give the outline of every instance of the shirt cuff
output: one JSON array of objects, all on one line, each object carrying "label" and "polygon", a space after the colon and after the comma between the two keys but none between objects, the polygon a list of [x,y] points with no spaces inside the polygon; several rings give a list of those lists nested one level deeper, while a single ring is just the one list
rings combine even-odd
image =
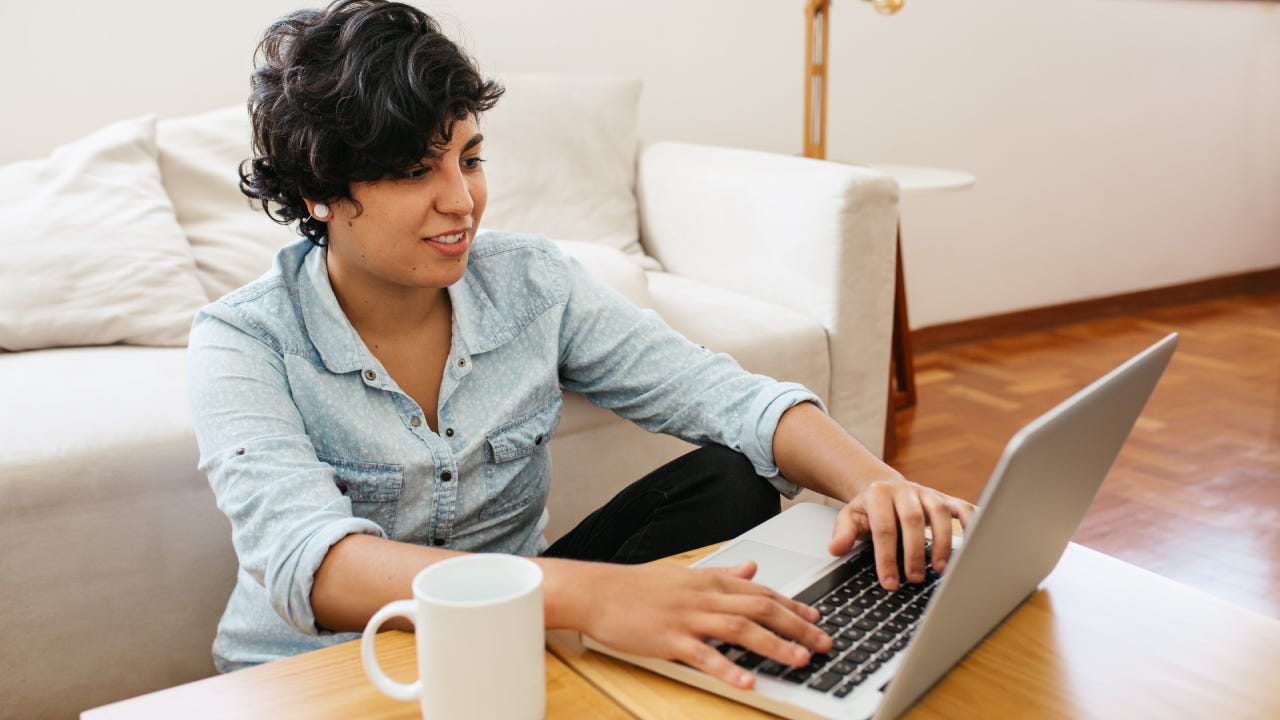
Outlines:
[{"label": "shirt cuff", "polygon": [[761,391],[754,400],[748,413],[748,421],[744,423],[739,445],[743,454],[751,461],[758,475],[769,480],[785,498],[791,499],[800,493],[803,488],[783,478],[776,464],[773,452],[773,438],[780,418],[788,410],[801,402],[812,402],[825,412],[825,407],[816,394],[798,383],[778,383]]},{"label": "shirt cuff", "polygon": [[349,535],[362,534],[385,537],[385,531],[377,524],[367,519],[352,517],[346,517],[322,526],[297,550],[294,561],[281,567],[280,572],[291,579],[284,583],[268,583],[273,606],[286,622],[301,633],[312,636],[334,634],[318,627],[311,602],[311,595],[316,574],[331,547]]}]

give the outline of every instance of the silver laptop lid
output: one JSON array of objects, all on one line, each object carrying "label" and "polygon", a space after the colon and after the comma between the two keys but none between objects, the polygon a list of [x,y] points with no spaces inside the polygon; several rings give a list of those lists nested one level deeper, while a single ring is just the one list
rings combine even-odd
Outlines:
[{"label": "silver laptop lid", "polygon": [[1173,333],[1027,425],[1010,440],[981,498],[965,538],[964,549],[953,559],[876,713],[876,718],[894,718],[904,712],[1038,587],[1055,565],[1080,524],[1174,351],[1178,336]]}]

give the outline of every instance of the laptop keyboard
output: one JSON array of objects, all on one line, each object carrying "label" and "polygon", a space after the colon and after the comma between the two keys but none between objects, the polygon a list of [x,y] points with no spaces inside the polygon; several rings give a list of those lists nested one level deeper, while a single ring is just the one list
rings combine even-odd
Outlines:
[{"label": "laptop keyboard", "polygon": [[897,592],[890,592],[881,587],[875,570],[873,553],[868,550],[850,559],[794,598],[816,608],[822,613],[818,625],[833,638],[833,648],[827,654],[814,654],[807,666],[798,668],[782,664],[735,646],[721,646],[720,650],[741,667],[838,697],[846,696],[906,645],[917,625],[940,577],[928,564],[924,583],[903,583]]}]

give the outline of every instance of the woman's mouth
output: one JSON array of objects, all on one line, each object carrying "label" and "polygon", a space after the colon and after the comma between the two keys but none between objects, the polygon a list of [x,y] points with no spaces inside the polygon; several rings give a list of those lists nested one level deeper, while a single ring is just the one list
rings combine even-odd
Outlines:
[{"label": "woman's mouth", "polygon": [[443,235],[432,238],[428,238],[429,240],[445,244],[453,244],[458,242],[465,238],[466,234],[465,231],[447,235]]},{"label": "woman's mouth", "polygon": [[458,257],[466,253],[469,247],[469,231],[465,230],[458,231],[427,238],[423,240],[437,252],[447,257]]}]

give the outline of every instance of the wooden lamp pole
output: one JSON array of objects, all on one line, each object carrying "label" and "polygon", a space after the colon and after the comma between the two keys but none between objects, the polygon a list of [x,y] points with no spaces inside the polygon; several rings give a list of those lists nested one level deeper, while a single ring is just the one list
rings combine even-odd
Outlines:
[{"label": "wooden lamp pole", "polygon": [[[829,29],[828,14],[831,0],[809,0],[806,6],[807,31],[806,35],[804,153],[804,157],[824,159],[826,151],[827,67]],[[904,0],[863,0],[871,3],[880,14],[890,15],[901,9]]]}]

